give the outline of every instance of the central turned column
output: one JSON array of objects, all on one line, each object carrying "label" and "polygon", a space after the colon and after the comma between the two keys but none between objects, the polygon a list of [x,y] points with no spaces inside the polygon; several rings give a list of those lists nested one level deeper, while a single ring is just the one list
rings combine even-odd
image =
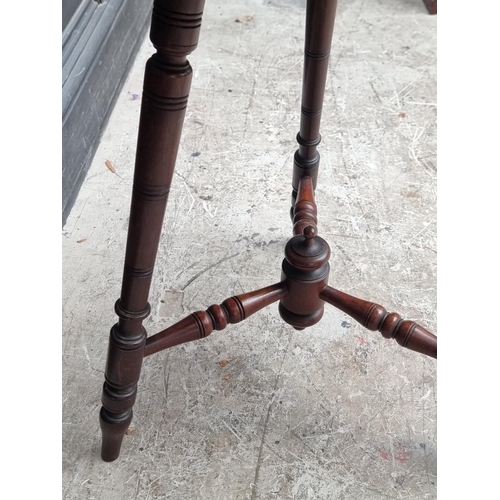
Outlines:
[{"label": "central turned column", "polygon": [[328,261],[330,257],[330,249],[326,241],[317,235],[317,228],[313,225],[308,225],[303,229],[303,234],[299,234],[290,239],[285,248],[285,258],[282,264],[282,273],[281,278],[287,289],[287,295],[280,300],[279,307],[279,313],[283,320],[298,330],[302,330],[319,322],[324,312],[324,302],[320,297],[320,292],[327,286],[330,268]]}]

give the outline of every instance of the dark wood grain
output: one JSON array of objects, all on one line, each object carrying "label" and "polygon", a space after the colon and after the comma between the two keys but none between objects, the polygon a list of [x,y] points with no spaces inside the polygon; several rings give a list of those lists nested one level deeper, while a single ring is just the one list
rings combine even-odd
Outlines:
[{"label": "dark wood grain", "polygon": [[293,218],[293,234],[296,235],[302,234],[305,228],[309,226],[313,227],[316,232],[317,230],[317,208],[314,195],[313,181],[311,177],[306,176],[301,178],[299,182],[297,198],[292,210]]},{"label": "dark wood grain", "polygon": [[130,217],[121,294],[115,308],[119,321],[111,330],[105,374],[100,419],[103,437],[101,454],[104,461],[112,461],[118,457],[123,436],[132,419],[132,409],[135,399],[147,335],[142,323],[149,313],[148,297],[164,215],[174,170],[191,82],[192,70],[186,58],[196,47],[198,41],[204,0],[154,0],[150,37],[157,51],[148,61],[146,65],[136,157]]},{"label": "dark wood grain", "polygon": [[402,319],[400,315],[396,313],[388,313],[384,307],[375,303],[360,299],[335,289],[333,287],[327,286],[321,293],[321,298],[325,301],[343,311],[367,329],[381,332],[384,337],[388,339],[394,338],[400,345],[409,349],[437,359],[437,337],[421,326],[412,321]]},{"label": "dark wood grain", "polygon": [[330,268],[328,261],[330,256],[330,249],[328,244],[325,240],[318,236],[316,226],[308,225],[304,229],[302,234],[297,235],[290,239],[285,247],[285,258],[282,263],[282,279],[287,287],[288,293],[279,303],[279,313],[283,320],[298,330],[314,325],[322,318],[324,310],[324,302],[320,297],[320,293],[327,284]]},{"label": "dark wood grain", "polygon": [[223,330],[229,324],[235,324],[240,322],[271,304],[283,298],[287,293],[287,287],[281,282],[252,292],[235,296],[227,299],[219,305],[212,305],[205,311],[198,311],[194,313],[159,333],[147,339],[144,355],[147,356],[176,345],[206,337],[216,330]]},{"label": "dark wood grain", "polygon": [[307,2],[302,92],[300,130],[297,136],[299,147],[294,156],[292,187],[292,206],[295,202],[300,178],[307,176],[312,177],[314,190],[316,187],[320,159],[317,147],[321,140],[319,131],[324,97],[330,52],[337,4],[337,0],[316,0]]}]

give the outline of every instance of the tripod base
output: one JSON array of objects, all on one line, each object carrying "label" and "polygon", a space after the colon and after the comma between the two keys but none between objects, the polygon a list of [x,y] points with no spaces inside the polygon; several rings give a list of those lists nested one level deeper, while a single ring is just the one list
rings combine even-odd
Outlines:
[{"label": "tripod base", "polygon": [[102,401],[101,424],[103,431],[103,460],[113,460],[118,456],[121,438],[130,422],[143,358],[176,345],[205,338],[216,330],[222,330],[229,324],[239,323],[277,301],[282,319],[299,331],[321,321],[326,303],[335,306],[369,329],[379,330],[385,338],[394,338],[400,345],[436,358],[436,337],[416,323],[402,320],[398,314],[388,313],[382,306],[356,298],[328,286],[330,270],[330,246],[318,234],[315,195],[320,159],[316,149],[320,142],[319,127],[336,3],[332,1],[323,3],[309,2],[307,13],[304,81],[300,131],[297,137],[299,147],[293,161],[292,198],[293,236],[286,245],[281,271],[281,281],[258,290],[233,296],[204,310],[194,312],[156,335],[147,336],[142,323],[151,311],[148,296],[168,197],[191,83],[192,70],[185,56],[196,47],[201,20],[203,2],[196,0],[185,2],[156,0],[153,12],[151,38],[158,52],[147,61],[129,228],[121,295],[116,305],[118,321],[111,331]]}]

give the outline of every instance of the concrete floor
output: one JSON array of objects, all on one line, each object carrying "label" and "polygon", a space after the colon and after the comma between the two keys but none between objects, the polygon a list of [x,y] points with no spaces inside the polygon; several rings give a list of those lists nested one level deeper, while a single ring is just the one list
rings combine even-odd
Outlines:
[{"label": "concrete floor", "polygon": [[[436,362],[364,329],[330,306],[319,324],[300,333],[281,321],[274,304],[242,323],[200,341],[179,346],[145,359],[131,433],[125,437],[120,460],[106,464],[99,458],[100,436],[98,415],[109,329],[116,320],[112,307],[120,292],[144,63],[154,49],[146,39],[123,90],[63,234],[63,499],[141,499],[435,499],[436,491]],[[150,297],[152,312],[145,325],[151,335],[189,314],[231,296],[279,281],[284,244],[291,235],[289,211],[292,160],[299,120],[305,9],[302,1],[207,1],[199,47],[191,57],[194,79]],[[436,16],[429,16],[421,0],[339,1],[322,124],[321,163],[317,196],[320,234],[332,248],[330,284],[353,295],[375,301],[436,332]],[[105,160],[113,162],[116,174],[107,169]],[[239,16],[254,16],[236,23]]]}]

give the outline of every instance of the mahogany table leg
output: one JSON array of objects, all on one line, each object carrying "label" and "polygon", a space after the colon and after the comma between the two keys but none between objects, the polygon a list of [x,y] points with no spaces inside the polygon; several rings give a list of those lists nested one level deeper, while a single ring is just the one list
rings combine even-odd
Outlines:
[{"label": "mahogany table leg", "polygon": [[148,296],[169,192],[175,165],[192,76],[192,70],[186,57],[196,48],[199,36],[204,0],[155,0],[152,15],[150,38],[157,51],[146,64],[128,235],[121,295],[115,307],[119,320],[111,329],[102,399],[100,418],[103,439],[101,452],[103,460],[112,461],[118,458],[123,437],[132,419],[132,408],[135,400],[147,336],[142,323],[149,314]]},{"label": "mahogany table leg", "polygon": [[319,131],[328,67],[337,4],[337,0],[308,0],[306,11],[306,22],[302,95],[300,130],[297,136],[299,147],[294,156],[292,204],[292,211],[295,204],[300,179],[305,176],[310,176],[313,181],[313,187],[316,188],[320,157],[316,149],[321,140]]}]

